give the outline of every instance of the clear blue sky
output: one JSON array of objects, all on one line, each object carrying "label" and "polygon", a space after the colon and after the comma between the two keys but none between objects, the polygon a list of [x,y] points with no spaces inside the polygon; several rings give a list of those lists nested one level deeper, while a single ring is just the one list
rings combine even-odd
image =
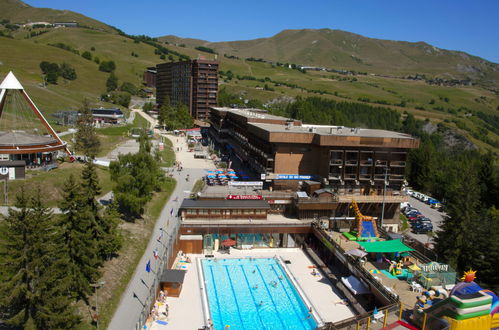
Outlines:
[{"label": "clear blue sky", "polygon": [[73,10],[117,27],[129,34],[143,34],[151,36],[161,36],[171,34],[183,37],[197,38],[212,41],[224,41],[241,40],[272,36],[284,29],[319,28],[339,29],[374,38],[410,41],[424,41],[441,48],[464,51],[484,58],[499,63],[499,0],[321,0],[298,1],[294,0],[254,0],[250,1],[224,0],[201,1],[195,0],[145,0],[141,1],[123,0],[25,0],[31,6]]}]

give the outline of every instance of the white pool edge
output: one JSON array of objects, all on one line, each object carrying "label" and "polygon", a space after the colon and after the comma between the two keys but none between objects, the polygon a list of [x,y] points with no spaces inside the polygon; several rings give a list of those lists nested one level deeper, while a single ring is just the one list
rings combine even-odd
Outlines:
[{"label": "white pool edge", "polygon": [[[282,257],[280,256],[274,256],[286,273],[287,277],[288,277],[300,296],[307,309],[312,310],[312,315],[316,321],[318,328],[324,325],[325,323],[312,302],[310,301],[292,273],[287,267]],[[199,285],[200,285],[203,310],[204,315],[205,325],[209,326],[209,320],[211,317],[211,312],[210,312],[206,289],[206,282],[204,274],[204,270],[202,266],[202,259],[211,259],[213,258],[197,257]],[[244,258],[238,257],[224,257],[224,259],[242,259]],[[252,258],[256,259],[257,257],[243,257],[246,258]],[[271,257],[262,257],[264,258],[271,259]]]},{"label": "white pool edge", "polygon": [[276,258],[279,262],[290,280],[300,296],[302,300],[305,304],[307,308],[307,309],[312,310],[312,315],[317,322],[317,326],[320,327],[324,325],[325,323],[315,307],[311,301],[310,301],[298,282],[292,273],[287,267],[282,257],[280,256],[276,256],[273,258]]},{"label": "white pool edge", "polygon": [[210,322],[209,321],[211,317],[211,312],[210,312],[208,300],[205,287],[206,283],[206,282],[204,274],[204,270],[201,263],[202,259],[207,259],[205,258],[199,258],[198,256],[197,260],[198,276],[198,280],[201,293],[201,298],[204,317],[204,325],[206,326],[210,326]]}]

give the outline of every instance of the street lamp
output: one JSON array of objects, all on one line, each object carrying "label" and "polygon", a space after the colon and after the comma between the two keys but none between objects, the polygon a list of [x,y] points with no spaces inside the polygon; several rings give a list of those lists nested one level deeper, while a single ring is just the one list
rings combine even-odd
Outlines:
[{"label": "street lamp", "polygon": [[98,304],[98,288],[102,287],[106,282],[104,281],[99,282],[94,284],[89,285],[95,289],[95,297],[96,295],[95,302],[96,303],[95,310],[95,317],[94,317],[96,324],[96,328],[99,329],[99,323]]}]

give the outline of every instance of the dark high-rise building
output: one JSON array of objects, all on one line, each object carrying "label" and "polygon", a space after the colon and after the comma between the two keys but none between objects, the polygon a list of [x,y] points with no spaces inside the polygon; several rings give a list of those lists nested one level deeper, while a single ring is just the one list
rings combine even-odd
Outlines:
[{"label": "dark high-rise building", "polygon": [[143,76],[144,82],[147,87],[150,87],[155,88],[156,86],[156,74],[157,72],[156,67],[148,67],[146,71],[144,71]]},{"label": "dark high-rise building", "polygon": [[171,105],[176,105],[182,103],[188,106],[191,116],[197,119],[207,119],[210,107],[217,106],[218,74],[218,61],[199,59],[185,61],[164,63],[157,65],[157,75],[156,79],[157,95],[157,103],[159,108],[164,104],[166,96],[169,96]]}]

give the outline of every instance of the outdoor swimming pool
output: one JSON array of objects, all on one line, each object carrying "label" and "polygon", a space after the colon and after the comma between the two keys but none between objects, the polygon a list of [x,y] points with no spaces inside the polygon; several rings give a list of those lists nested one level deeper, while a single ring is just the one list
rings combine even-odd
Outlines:
[{"label": "outdoor swimming pool", "polygon": [[212,321],[215,329],[224,330],[228,324],[231,330],[248,329],[296,329],[305,330],[317,328],[317,323],[284,270],[277,258],[242,258],[240,259],[201,259],[205,283],[206,292]]}]

